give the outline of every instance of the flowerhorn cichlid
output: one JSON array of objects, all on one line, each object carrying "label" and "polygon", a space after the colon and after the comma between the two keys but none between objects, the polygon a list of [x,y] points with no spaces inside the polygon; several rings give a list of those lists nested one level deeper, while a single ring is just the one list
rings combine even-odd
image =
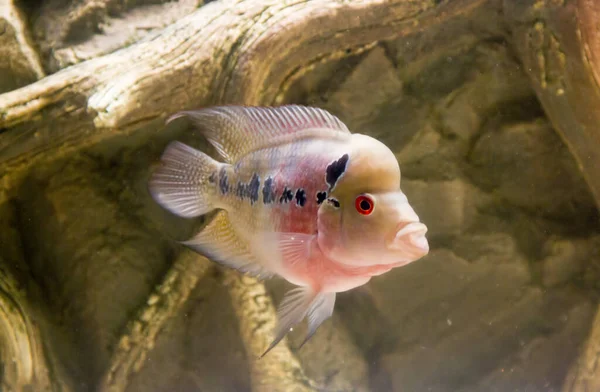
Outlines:
[{"label": "flowerhorn cichlid", "polygon": [[428,254],[427,228],[420,220],[400,188],[400,167],[392,151],[375,138],[351,132],[339,119],[322,109],[293,105],[276,107],[221,106],[177,113],[168,120],[187,116],[219,153],[224,162],[217,161],[200,151],[176,141],[168,145],[161,158],[162,163],[149,180],[149,191],[158,204],[177,215],[190,219],[218,209],[213,219],[194,237],[182,244],[223,265],[263,279],[277,274],[298,287],[287,292],[278,309],[278,323],[274,340],[263,356],[277,344],[295,324],[308,317],[308,332],[303,344],[314,334],[319,326],[332,315],[336,294],[365,284],[373,277],[416,260]]}]

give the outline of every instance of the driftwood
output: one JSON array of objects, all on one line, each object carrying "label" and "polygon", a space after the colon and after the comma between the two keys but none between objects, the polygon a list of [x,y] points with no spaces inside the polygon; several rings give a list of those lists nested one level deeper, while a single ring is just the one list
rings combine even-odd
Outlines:
[{"label": "driftwood", "polygon": [[99,390],[115,392],[126,390],[128,379],[133,373],[137,372],[144,362],[148,353],[153,347],[158,334],[165,325],[181,308],[198,282],[206,273],[210,266],[209,260],[198,256],[190,251],[179,256],[159,287],[150,296],[137,315],[128,326],[126,331],[121,337],[118,345],[114,351],[110,366],[100,385]]},{"label": "driftwood", "polygon": [[41,61],[38,54],[34,48],[27,26],[26,15],[18,8],[13,0],[2,0],[0,3],[0,74],[7,74],[11,77],[3,77],[0,83],[0,93],[18,88],[33,82],[45,76]]},{"label": "driftwood", "polygon": [[71,65],[110,53],[153,32],[163,28],[189,13],[205,2],[201,0],[178,0],[165,2],[161,0],[93,0],[71,1],[53,0],[44,2],[34,13],[31,24],[34,36],[48,72],[54,72]]},{"label": "driftwood", "polygon": [[44,336],[40,334],[39,327],[32,321],[30,316],[32,311],[28,305],[26,296],[13,275],[8,271],[0,267],[0,348],[0,361],[3,365],[3,373],[0,379],[0,390],[15,391],[21,390],[25,385],[37,390],[69,390],[69,386],[60,373],[52,372],[44,351]]},{"label": "driftwood", "polygon": [[219,102],[253,104],[271,104],[279,101],[291,81],[313,64],[349,55],[366,45],[421,29],[481,4],[481,0],[441,3],[435,7],[427,1],[355,2],[316,1],[293,3],[274,1],[227,1],[210,3],[155,35],[115,53],[85,62],[52,75],[37,83],[0,96],[1,160],[4,170],[29,166],[43,152],[64,154],[107,138],[139,129],[155,120],[156,126],[168,115],[178,110]]},{"label": "driftwood", "polygon": [[547,1],[542,8],[537,1],[506,2],[505,13],[513,36],[512,41],[520,57],[526,72],[530,75],[533,86],[547,114],[563,139],[576,158],[596,199],[597,205],[600,206],[600,150],[598,146],[600,142],[600,110],[600,31],[598,20],[600,16],[600,4],[596,1]]},{"label": "driftwood", "polygon": [[[8,198],[8,192],[32,166],[51,158],[65,157],[81,149],[119,136],[138,134],[161,128],[165,117],[178,110],[220,103],[236,103],[262,105],[283,103],[293,83],[315,67],[368,50],[379,42],[429,28],[483,7],[495,7],[509,28],[508,33],[548,115],[577,160],[600,207],[600,113],[596,108],[600,106],[600,48],[596,23],[600,11],[593,1],[565,2],[548,0],[544,2],[461,0],[443,2],[392,0],[282,2],[273,0],[212,1],[190,15],[128,47],[66,68],[25,87],[0,95],[0,177],[4,189],[0,194],[0,202]],[[162,329],[179,310],[193,288],[210,267],[207,259],[184,251],[178,258],[159,286],[131,321],[114,352],[111,364],[100,384],[100,391],[126,390],[128,381],[138,370]],[[254,359],[271,339],[271,330],[275,320],[275,309],[262,283],[226,271],[226,280],[232,305],[240,320],[240,332],[246,353],[251,362],[250,369],[253,390],[316,390],[320,387],[305,375],[298,358],[283,344],[258,363]],[[579,391],[585,385],[599,385],[600,375],[595,369],[583,372],[576,370],[564,391]],[[54,386],[47,379],[32,384],[26,369],[19,366],[7,385],[38,385],[51,390],[69,390],[68,385]],[[16,329],[28,321],[5,302],[2,307],[18,316],[8,316],[0,332]],[[581,365],[585,370],[598,356],[593,342],[599,318]],[[29,337],[33,345],[38,338],[34,330]]]},{"label": "driftwood", "polygon": [[226,280],[228,284],[233,306],[240,320],[240,330],[247,354],[251,360],[251,373],[252,391],[269,391],[274,390],[314,391],[319,389],[316,384],[306,377],[298,360],[291,353],[288,347],[283,345],[275,348],[272,356],[266,356],[259,360],[259,356],[264,352],[264,347],[268,347],[268,339],[275,326],[274,309],[273,303],[267,294],[263,284],[253,278],[241,277],[236,272],[228,271]]}]

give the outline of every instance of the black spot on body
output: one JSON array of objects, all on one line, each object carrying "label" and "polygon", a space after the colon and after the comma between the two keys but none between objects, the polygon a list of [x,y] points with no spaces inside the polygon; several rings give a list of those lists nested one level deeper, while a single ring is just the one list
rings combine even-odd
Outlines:
[{"label": "black spot on body", "polygon": [[325,191],[319,191],[318,193],[317,191],[316,198],[317,204],[319,204],[319,205],[323,203],[323,201],[325,201],[327,197],[327,192]]},{"label": "black spot on body", "polygon": [[216,181],[216,172],[212,172],[208,179],[209,183],[214,184]]},{"label": "black spot on body", "polygon": [[335,207],[338,208],[340,207],[340,204],[338,200],[334,198],[330,198],[326,200]]},{"label": "black spot on body", "polygon": [[305,191],[301,188],[299,188],[296,192],[295,196],[296,202],[296,204],[302,207],[305,205],[306,201],[306,195]]},{"label": "black spot on body", "polygon": [[265,180],[262,193],[263,195],[263,203],[265,204],[269,204],[274,202],[276,197],[275,194],[275,190],[273,186],[273,181],[270,177]]},{"label": "black spot on body", "polygon": [[294,198],[292,190],[285,187],[279,200],[279,203],[287,203],[293,200],[293,196]]},{"label": "black spot on body", "polygon": [[238,181],[236,189],[236,197],[237,195],[240,199],[244,199],[246,196],[247,198],[247,188],[246,184],[239,181]]},{"label": "black spot on body", "polygon": [[259,190],[260,186],[260,180],[258,174],[254,173],[249,182],[245,183],[240,181],[237,182],[235,191],[235,195],[242,200],[249,199],[252,205],[253,204],[258,201]]},{"label": "black spot on body", "polygon": [[335,186],[337,182],[346,170],[347,165],[349,158],[348,154],[345,154],[337,160],[328,165],[326,169],[326,182],[329,186],[329,191],[331,191]]},{"label": "black spot on body", "polygon": [[225,167],[224,167],[220,170],[219,177],[219,188],[222,194],[227,194],[229,191],[229,185],[227,172]]},{"label": "black spot on body", "polygon": [[248,193],[251,203],[252,204],[258,201],[260,182],[259,176],[255,173],[254,173],[247,188],[248,188]]}]

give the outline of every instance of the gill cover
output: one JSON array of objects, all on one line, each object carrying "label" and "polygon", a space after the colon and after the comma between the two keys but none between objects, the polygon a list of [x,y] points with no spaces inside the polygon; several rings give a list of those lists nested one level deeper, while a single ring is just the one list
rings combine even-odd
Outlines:
[{"label": "gill cover", "polygon": [[318,221],[319,233],[319,244],[324,254],[336,261],[347,265],[362,266],[373,264],[391,264],[406,263],[416,260],[428,252],[428,245],[424,236],[427,230],[426,226],[419,222],[419,218],[400,189],[401,174],[398,162],[391,150],[378,140],[365,135],[353,134],[348,153],[348,160],[345,173],[340,177],[330,195],[335,202],[323,203],[319,211]]}]

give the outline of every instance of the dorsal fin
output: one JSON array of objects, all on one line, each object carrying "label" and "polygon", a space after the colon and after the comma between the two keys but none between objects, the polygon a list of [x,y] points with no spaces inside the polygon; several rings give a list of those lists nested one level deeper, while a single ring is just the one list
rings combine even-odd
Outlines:
[{"label": "dorsal fin", "polygon": [[322,109],[297,105],[286,105],[277,107],[216,106],[192,111],[182,111],[169,118],[167,122],[183,117],[187,117],[191,119],[194,125],[201,129],[203,134],[208,140],[219,152],[228,163],[234,163],[241,157],[252,151],[276,145],[310,137],[327,139],[338,138],[347,139],[350,135],[348,128],[337,117]]}]

